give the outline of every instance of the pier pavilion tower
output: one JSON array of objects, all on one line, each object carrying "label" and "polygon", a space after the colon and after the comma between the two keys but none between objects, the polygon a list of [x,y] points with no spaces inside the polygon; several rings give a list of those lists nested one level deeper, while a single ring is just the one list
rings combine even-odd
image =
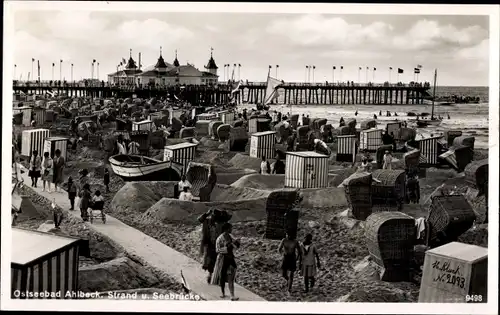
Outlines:
[{"label": "pier pavilion tower", "polygon": [[211,48],[211,55],[209,60],[206,66],[205,65],[205,69],[207,69],[209,73],[214,74],[212,75],[217,75],[217,70],[218,68],[213,57],[213,48]]},{"label": "pier pavilion tower", "polygon": [[180,65],[180,64],[177,57],[177,50],[175,50],[175,60],[173,62],[173,66],[175,67],[179,67]]}]

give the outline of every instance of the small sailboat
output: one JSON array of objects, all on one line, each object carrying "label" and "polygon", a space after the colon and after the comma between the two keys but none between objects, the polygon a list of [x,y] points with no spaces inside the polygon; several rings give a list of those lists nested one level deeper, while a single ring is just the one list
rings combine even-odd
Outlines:
[{"label": "small sailboat", "polygon": [[284,83],[284,82],[277,79],[271,77],[270,74],[270,69],[269,69],[266,88],[264,96],[264,101],[262,107],[264,109],[268,110],[269,108],[269,104],[271,104],[276,100],[279,98],[279,94],[278,87]]},{"label": "small sailboat", "polygon": [[125,181],[179,181],[183,170],[182,164],[177,163],[170,161],[161,161],[147,157],[138,155],[130,155],[120,154],[109,157],[109,161],[113,172]]},{"label": "small sailboat", "polygon": [[431,115],[430,119],[426,119],[418,120],[416,121],[417,127],[426,127],[430,125],[435,126],[436,126],[440,125],[442,121],[442,117],[435,117],[435,107],[436,91],[437,73],[437,69],[435,69],[434,82],[433,94],[432,101],[432,108]]}]

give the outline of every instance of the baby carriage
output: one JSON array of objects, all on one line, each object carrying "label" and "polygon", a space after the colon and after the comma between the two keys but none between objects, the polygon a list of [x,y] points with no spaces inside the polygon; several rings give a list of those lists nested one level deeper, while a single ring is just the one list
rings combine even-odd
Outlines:
[{"label": "baby carriage", "polygon": [[91,202],[89,208],[89,217],[90,223],[93,223],[94,219],[101,219],[103,224],[107,223],[106,222],[106,216],[103,210],[104,206],[104,201],[97,201],[95,202]]}]

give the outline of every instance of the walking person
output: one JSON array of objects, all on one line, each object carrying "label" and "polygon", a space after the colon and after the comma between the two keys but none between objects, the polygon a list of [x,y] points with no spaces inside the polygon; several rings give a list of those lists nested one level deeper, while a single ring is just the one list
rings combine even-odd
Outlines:
[{"label": "walking person", "polygon": [[313,288],[315,284],[315,279],[317,271],[321,266],[318,252],[316,247],[312,240],[313,240],[312,234],[307,234],[304,241],[301,245],[302,258],[300,267],[302,275],[304,278],[305,292],[309,292],[309,289]]},{"label": "walking person", "polygon": [[75,200],[77,193],[77,186],[73,181],[72,177],[69,177],[68,179],[67,188],[68,186],[67,192],[68,190],[68,199],[70,200],[70,204],[71,206],[69,210],[74,210]]},{"label": "walking person", "polygon": [[208,271],[207,283],[216,285],[220,284],[219,278],[212,277],[217,259],[216,242],[218,237],[222,234],[222,226],[229,221],[232,215],[226,211],[222,211],[215,209],[209,209],[207,212],[198,217],[198,221],[202,224],[202,235],[200,247],[200,253],[203,254],[203,262],[202,269]]},{"label": "walking person", "polygon": [[51,183],[53,175],[53,161],[50,156],[49,152],[44,152],[44,157],[42,163],[42,178],[43,190],[41,191],[45,191],[47,185],[48,192],[51,193]]},{"label": "walking person", "polygon": [[281,266],[283,278],[287,281],[287,290],[288,294],[291,294],[292,290],[294,275],[297,268],[297,260],[301,261],[301,251],[299,242],[296,239],[294,233],[290,232],[286,232],[286,237],[282,240],[278,248],[278,252],[283,255],[282,264]]},{"label": "walking person", "polygon": [[109,193],[110,189],[109,191],[110,176],[109,171],[106,167],[104,170],[103,183],[106,188],[106,192]]},{"label": "walking person", "polygon": [[37,182],[41,175],[41,166],[42,162],[41,158],[38,154],[38,150],[34,150],[30,159],[29,172],[29,174],[28,174],[32,181],[32,187],[37,187]]},{"label": "walking person", "polygon": [[79,205],[81,213],[81,217],[84,221],[88,221],[88,209],[90,204],[91,196],[90,188],[89,184],[85,184],[82,188],[82,189],[79,193],[80,200],[80,204]]},{"label": "walking person", "polygon": [[63,213],[61,208],[56,205],[55,200],[54,198],[51,205],[53,213],[53,218],[54,224],[56,229],[60,229],[60,225],[63,219]]},{"label": "walking person", "polygon": [[63,174],[65,163],[65,158],[61,156],[61,152],[58,148],[57,150],[56,148],[55,155],[53,162],[53,180],[55,192],[58,192],[58,187],[63,181]]},{"label": "walking person", "polygon": [[219,273],[220,277],[221,298],[225,298],[225,284],[228,283],[231,299],[233,301],[240,299],[235,296],[234,287],[236,277],[237,267],[234,255],[234,250],[240,246],[239,241],[234,239],[235,238],[231,235],[232,229],[232,225],[226,221],[222,227],[222,234],[216,239],[216,250],[217,254],[216,269]]},{"label": "walking person", "polygon": [[386,150],[383,159],[383,169],[392,170],[392,156],[390,152]]}]

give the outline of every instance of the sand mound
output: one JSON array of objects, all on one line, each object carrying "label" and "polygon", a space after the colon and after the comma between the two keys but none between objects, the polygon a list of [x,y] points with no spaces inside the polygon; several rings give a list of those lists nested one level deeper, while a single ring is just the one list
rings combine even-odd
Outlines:
[{"label": "sand mound", "polygon": [[185,224],[198,224],[197,217],[211,208],[216,208],[220,210],[230,211],[233,215],[232,222],[259,220],[265,218],[265,206],[267,197],[261,198],[231,201],[220,201],[203,203],[199,202],[194,202],[180,201],[176,199],[163,198],[144,213],[139,220],[141,224],[151,224],[177,222],[181,222]]},{"label": "sand mound", "polygon": [[162,198],[162,199],[150,207],[139,219],[141,224],[152,224],[160,222],[164,222],[181,221],[185,223],[192,223],[196,222],[196,217],[205,211],[206,207],[203,203],[182,201],[176,199]]},{"label": "sand mound", "polygon": [[256,174],[257,172],[255,170],[249,169],[225,168],[221,167],[216,167],[217,181],[217,183],[226,185],[230,185],[240,179],[244,176],[251,174]]},{"label": "sand mound", "polygon": [[173,198],[174,196],[174,186],[178,183],[174,181],[150,181],[148,182],[141,182],[139,183],[143,185],[149,189],[157,196],[160,198]]},{"label": "sand mound", "polygon": [[148,209],[161,198],[153,192],[150,188],[146,187],[143,183],[139,182],[129,182],[124,185],[115,195],[110,203],[109,208],[112,213],[120,212],[129,213],[136,212],[143,213]]},{"label": "sand mound", "polygon": [[488,224],[481,224],[475,226],[464,233],[459,237],[458,241],[461,242],[465,243],[484,247],[488,248]]},{"label": "sand mound", "polygon": [[211,199],[213,202],[230,201],[266,198],[270,195],[270,191],[263,190],[259,190],[247,187],[237,187],[225,185],[217,184],[212,192]]},{"label": "sand mound", "polygon": [[207,137],[202,137],[200,140],[200,142],[204,147],[212,149],[217,149],[221,143],[222,142],[217,141]]},{"label": "sand mound", "polygon": [[85,292],[133,289],[143,287],[151,287],[161,283],[152,271],[126,257],[121,257],[116,259],[96,265],[80,267],[78,277],[79,289]]},{"label": "sand mound", "polygon": [[280,189],[284,187],[284,175],[267,175],[255,174],[251,174],[242,177],[231,185],[233,187],[240,187],[240,188],[244,187],[258,189]]},{"label": "sand mound", "polygon": [[330,187],[329,188],[307,189],[300,190],[304,198],[301,204],[301,207],[308,208],[342,208],[349,207],[345,195],[344,188]]},{"label": "sand mound", "polygon": [[339,298],[336,302],[371,302],[369,303],[378,302],[386,303],[397,302],[411,302],[410,294],[400,289],[394,288],[388,288],[381,286],[371,286],[369,287],[359,288],[354,290],[348,294]]},{"label": "sand mound", "polygon": [[356,169],[351,167],[347,168],[343,168],[331,167],[329,171],[329,176],[331,179],[328,184],[332,187],[336,187],[340,185],[346,179],[350,176],[355,173]]},{"label": "sand mound", "polygon": [[190,142],[185,139],[177,138],[167,138],[166,141],[165,146],[175,145],[176,144]]},{"label": "sand mound", "polygon": [[[229,160],[229,164],[230,164],[235,167],[251,169],[258,171],[260,170],[260,164],[262,160],[258,158],[254,158],[244,154],[238,153],[235,156]],[[272,159],[268,161],[271,163]]]}]

